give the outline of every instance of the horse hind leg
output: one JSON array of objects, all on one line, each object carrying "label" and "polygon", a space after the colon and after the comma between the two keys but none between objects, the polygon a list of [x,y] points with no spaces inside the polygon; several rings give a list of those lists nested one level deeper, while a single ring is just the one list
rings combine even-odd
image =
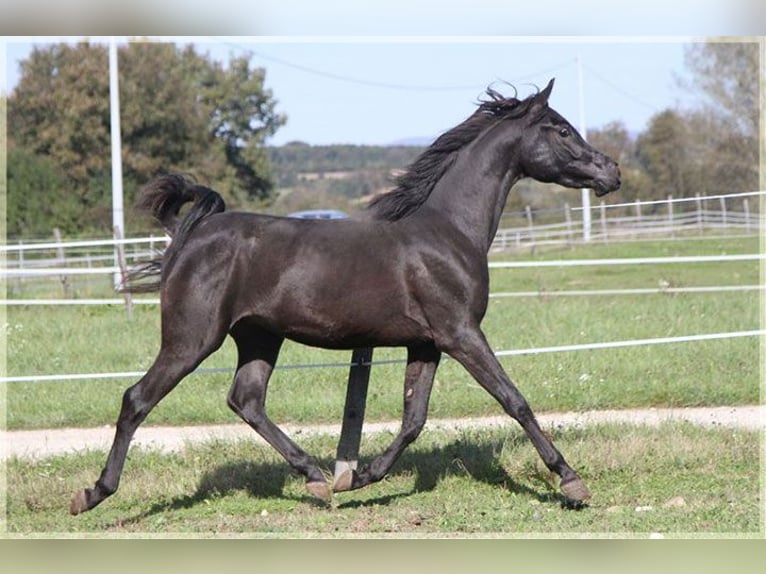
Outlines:
[{"label": "horse hind leg", "polygon": [[197,365],[219,347],[223,340],[223,335],[212,341],[202,351],[192,352],[184,348],[179,353],[179,345],[163,345],[154,363],[139,381],[125,391],[113,441],[106,463],[99,478],[93,488],[85,488],[75,493],[70,503],[70,514],[75,515],[92,509],[114,493],[118,487],[131,440],[136,430],[150,412],[184,377],[195,369]]},{"label": "horse hind leg", "polygon": [[229,407],[235,412],[275,449],[279,452],[292,467],[306,477],[306,489],[314,496],[326,501],[331,500],[331,492],[324,474],[313,459],[284,433],[277,425],[270,420],[265,411],[265,401],[268,383],[284,339],[257,327],[242,325],[232,331],[238,350],[239,357],[237,371],[227,399]]},{"label": "horse hind leg", "polygon": [[433,344],[429,343],[408,348],[408,362],[405,375],[403,417],[400,431],[388,448],[367,466],[358,471],[348,470],[335,479],[334,490],[338,492],[357,489],[382,479],[389,471],[406,447],[418,437],[426,422],[428,406],[434,378],[440,358],[440,353]]}]

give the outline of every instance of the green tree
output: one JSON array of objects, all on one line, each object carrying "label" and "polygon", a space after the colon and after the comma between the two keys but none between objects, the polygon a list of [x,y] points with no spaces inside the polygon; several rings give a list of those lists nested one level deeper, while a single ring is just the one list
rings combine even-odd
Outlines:
[{"label": "green tree", "polygon": [[609,195],[602,199],[608,203],[618,203],[631,201],[647,195],[650,190],[646,171],[637,157],[637,141],[629,132],[623,122],[611,122],[602,128],[588,130],[588,142],[619,163],[622,179],[622,184],[619,193]]},{"label": "green tree", "polygon": [[[45,49],[35,48],[29,58],[21,64],[21,80],[8,100],[8,131],[11,141],[10,147],[17,145],[39,156],[46,157],[61,169],[71,181],[70,193],[76,193],[84,214],[101,199],[88,185],[90,179],[109,167],[109,105],[107,69],[109,58],[105,47],[82,44],[74,46],[58,44]],[[14,167],[9,157],[9,172]],[[11,188],[8,195],[17,196]]]},{"label": "green tree", "polygon": [[[123,148],[123,169],[125,177],[130,181],[144,182],[163,169],[176,169],[195,172],[195,165],[209,166],[215,162],[210,156],[214,141],[208,116],[208,107],[200,102],[200,84],[204,84],[204,73],[209,71],[207,62],[190,48],[180,50],[172,44],[160,43],[135,43],[119,52],[121,128]],[[209,168],[202,173],[208,178],[212,176]]]},{"label": "green tree", "polygon": [[683,197],[696,192],[687,177],[690,165],[687,143],[689,139],[688,127],[683,114],[674,110],[665,110],[651,118],[647,130],[639,136],[636,145],[636,154],[639,162],[651,183],[651,187],[642,194],[642,199],[660,199],[671,195],[675,197]]},{"label": "green tree", "polygon": [[212,135],[223,145],[229,171],[233,195],[251,200],[268,198],[273,187],[270,175],[268,156],[264,148],[265,141],[286,121],[286,117],[275,112],[275,102],[270,91],[265,88],[265,73],[263,69],[251,69],[248,55],[232,59],[227,72],[217,67],[203,85],[203,96],[213,111],[210,117]]},{"label": "green tree", "polygon": [[[249,57],[233,58],[228,69],[198,54],[191,45],[183,48],[167,43],[136,42],[119,48],[122,155],[126,204],[131,203],[140,186],[163,170],[179,170],[194,174],[200,180],[219,189],[232,207],[269,199],[272,189],[264,143],[287,119],[276,112],[274,96],[265,86],[265,71],[250,67]],[[108,52],[105,46],[85,42],[74,45],[60,44],[35,49],[22,64],[20,82],[8,100],[8,131],[12,145],[53,162],[68,179],[68,193],[75,197],[79,208],[81,229],[94,227],[109,231],[110,179],[111,167],[108,68]]]},{"label": "green tree", "polygon": [[70,185],[60,169],[47,157],[34,154],[20,148],[12,148],[8,150],[7,195],[7,235],[12,237],[45,235],[51,233],[51,222],[55,221],[58,228],[64,233],[74,233],[78,230],[80,211],[78,200],[69,191]]}]

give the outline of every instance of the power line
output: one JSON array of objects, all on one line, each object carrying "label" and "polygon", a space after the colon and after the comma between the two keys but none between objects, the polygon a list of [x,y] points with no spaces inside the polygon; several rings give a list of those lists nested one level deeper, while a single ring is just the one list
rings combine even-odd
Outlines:
[{"label": "power line", "polygon": [[298,64],[279,58],[267,55],[261,52],[250,51],[253,55],[262,59],[283,65],[303,72],[333,80],[379,88],[415,91],[460,91],[480,89],[478,85],[445,85],[441,86],[427,85],[402,84],[377,81],[333,73]]},{"label": "power line", "polygon": [[597,79],[619,93],[631,100],[653,111],[657,111],[657,106],[649,103],[626,90],[603,76],[593,68],[588,65],[583,63],[583,66]]},{"label": "power line", "polygon": [[[414,84],[405,84],[390,82],[386,82],[331,72],[300,64],[267,54],[236,43],[226,42],[221,42],[222,44],[245,51],[255,57],[274,63],[295,69],[299,71],[328,79],[370,87],[396,90],[442,92],[453,91],[482,90],[487,86],[478,84],[452,85]],[[569,60],[552,67],[509,80],[499,79],[497,81],[511,84],[524,82],[540,76],[554,73],[571,64],[573,60]]]}]

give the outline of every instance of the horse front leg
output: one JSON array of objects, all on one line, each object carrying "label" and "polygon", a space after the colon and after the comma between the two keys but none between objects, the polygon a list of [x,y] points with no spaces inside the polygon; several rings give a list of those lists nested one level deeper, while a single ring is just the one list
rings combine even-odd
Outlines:
[{"label": "horse front leg", "polygon": [[496,399],[510,416],[517,420],[535,447],[546,466],[561,477],[560,488],[567,500],[577,506],[591,497],[589,489],[541,429],[527,401],[507,375],[489,346],[484,335],[479,328],[462,330],[444,349],[451,356],[463,365],[476,381]]},{"label": "horse front leg", "polygon": [[333,488],[338,492],[356,489],[380,480],[386,475],[406,447],[418,437],[426,421],[429,400],[435,374],[440,358],[440,353],[432,343],[413,346],[408,348],[408,362],[405,375],[403,417],[402,425],[400,431],[388,448],[367,466],[358,471],[348,470],[336,478]]}]

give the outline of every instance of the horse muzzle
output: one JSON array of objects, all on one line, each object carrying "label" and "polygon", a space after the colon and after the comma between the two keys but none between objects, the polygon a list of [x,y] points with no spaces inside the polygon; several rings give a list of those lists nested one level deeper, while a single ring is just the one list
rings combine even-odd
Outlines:
[{"label": "horse muzzle", "polygon": [[620,188],[621,184],[621,175],[619,165],[615,162],[611,162],[606,166],[604,167],[594,181],[593,189],[596,196],[601,197]]}]

